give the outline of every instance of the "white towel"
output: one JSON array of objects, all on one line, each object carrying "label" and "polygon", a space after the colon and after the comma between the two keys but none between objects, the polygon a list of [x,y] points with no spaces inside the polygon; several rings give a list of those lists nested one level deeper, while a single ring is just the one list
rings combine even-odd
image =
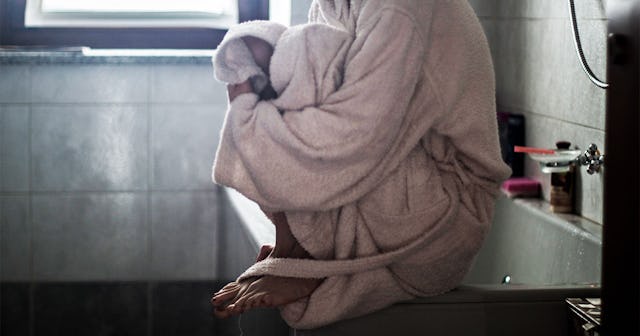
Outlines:
[{"label": "white towel", "polygon": [[[352,37],[348,32],[325,24],[315,23],[295,26],[288,28],[277,23],[266,21],[250,21],[230,28],[214,57],[215,76],[221,82],[236,84],[251,78],[256,90],[261,91],[270,81],[278,96],[273,103],[278,109],[285,111],[299,110],[309,106],[314,106],[323,101],[341,85],[345,59]],[[269,67],[270,79],[256,64],[251,54],[241,38],[251,36],[263,39],[274,48]]]},{"label": "white towel", "polygon": [[251,78],[255,89],[260,91],[268,84],[268,79],[266,75],[262,70],[255,62],[250,51],[240,37],[250,36],[262,39],[274,46],[282,33],[286,30],[285,26],[274,22],[257,20],[242,23],[231,27],[216,50],[216,52],[213,57],[214,73],[215,77],[220,81],[231,84],[239,84]]}]

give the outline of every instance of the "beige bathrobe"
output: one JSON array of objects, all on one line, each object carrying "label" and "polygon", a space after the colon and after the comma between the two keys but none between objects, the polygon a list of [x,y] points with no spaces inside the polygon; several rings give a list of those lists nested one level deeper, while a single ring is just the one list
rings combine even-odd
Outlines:
[{"label": "beige bathrobe", "polygon": [[324,23],[349,32],[353,38],[346,56],[343,81],[339,88],[317,104],[300,110],[280,111],[270,101],[258,101],[256,94],[242,94],[235,99],[226,118],[213,172],[216,183],[232,187],[264,207],[285,212],[293,233],[300,243],[316,260],[268,259],[251,267],[239,279],[264,274],[325,279],[311,296],[283,307],[281,312],[286,321],[294,328],[312,328],[375,311],[399,301],[442,293],[458,286],[469,268],[490,226],[494,201],[500,183],[509,176],[510,170],[501,160],[498,144],[494,92],[494,77],[488,46],[480,25],[466,0],[315,0],[310,11],[310,21]]}]

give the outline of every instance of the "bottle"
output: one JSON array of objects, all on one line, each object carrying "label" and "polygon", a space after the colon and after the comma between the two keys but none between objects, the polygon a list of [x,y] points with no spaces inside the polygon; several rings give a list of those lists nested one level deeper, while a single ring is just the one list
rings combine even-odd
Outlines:
[{"label": "bottle", "polygon": [[512,173],[511,177],[524,177],[524,153],[518,153],[514,152],[514,146],[525,146],[525,136],[524,132],[525,128],[524,122],[525,124],[524,116],[505,112],[498,112],[497,115],[498,121],[499,135],[502,157],[504,161],[512,169]]},{"label": "bottle", "polygon": [[[551,173],[551,184],[550,197],[551,211],[558,213],[573,213],[574,205],[575,164],[575,163],[569,161],[568,165],[564,171],[554,172]],[[557,150],[568,150],[570,147],[570,143],[565,141],[560,141],[556,143]]]}]

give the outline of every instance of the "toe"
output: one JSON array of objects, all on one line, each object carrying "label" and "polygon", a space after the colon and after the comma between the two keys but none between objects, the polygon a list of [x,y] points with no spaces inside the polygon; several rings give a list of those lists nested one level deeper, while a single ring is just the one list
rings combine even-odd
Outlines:
[{"label": "toe", "polygon": [[236,287],[239,285],[238,283],[234,281],[227,284],[222,288],[216,292],[216,294]]},{"label": "toe", "polygon": [[231,304],[235,303],[243,294],[251,284],[248,280],[247,282],[234,283],[227,286],[213,296],[211,303],[215,306],[219,306]]},{"label": "toe", "polygon": [[225,302],[233,298],[237,295],[240,288],[236,288],[232,290],[228,290],[214,295],[211,300],[211,304],[215,306],[219,306],[223,304]]},{"label": "toe", "polygon": [[264,280],[263,278],[259,278],[250,284],[246,289],[235,301],[231,309],[232,313],[237,314],[242,313],[247,310],[251,309],[254,304],[256,300],[255,299],[259,294],[263,292]]},{"label": "toe", "polygon": [[227,318],[231,316],[230,312],[225,308],[215,308],[213,311],[214,316],[221,319]]}]

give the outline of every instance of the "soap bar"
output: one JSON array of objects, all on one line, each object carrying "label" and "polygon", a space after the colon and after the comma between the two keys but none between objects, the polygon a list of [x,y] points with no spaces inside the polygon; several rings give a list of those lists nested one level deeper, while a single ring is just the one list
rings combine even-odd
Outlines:
[{"label": "soap bar", "polygon": [[524,177],[515,177],[507,180],[502,184],[501,189],[507,196],[512,198],[517,197],[538,197],[540,193],[540,183],[537,181],[530,178]]}]

